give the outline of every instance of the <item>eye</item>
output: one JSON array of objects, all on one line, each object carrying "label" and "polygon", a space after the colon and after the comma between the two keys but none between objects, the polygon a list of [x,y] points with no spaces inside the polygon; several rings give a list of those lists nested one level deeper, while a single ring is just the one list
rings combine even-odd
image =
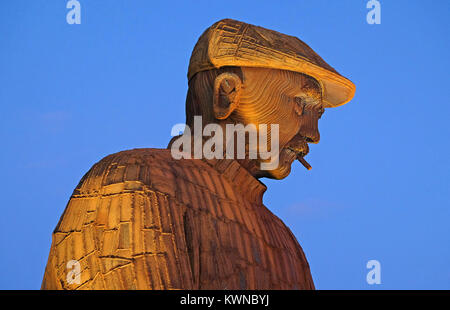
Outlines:
[{"label": "eye", "polygon": [[300,116],[303,115],[304,109],[306,104],[305,103],[303,99],[299,97],[294,97],[294,103],[295,101],[294,109],[296,113]]}]

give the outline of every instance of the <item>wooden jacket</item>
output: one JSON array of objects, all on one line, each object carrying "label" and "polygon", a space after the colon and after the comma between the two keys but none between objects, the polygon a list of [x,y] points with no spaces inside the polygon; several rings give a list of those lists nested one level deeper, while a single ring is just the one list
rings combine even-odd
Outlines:
[{"label": "wooden jacket", "polygon": [[[94,165],[77,186],[52,236],[52,243],[41,289],[289,289],[315,289],[308,263],[300,246],[294,236],[281,220],[269,211],[262,203],[262,197],[266,187],[251,175],[235,160],[174,160],[169,149],[135,149],[110,155]],[[79,281],[68,283],[68,261],[79,262],[80,272]]]}]

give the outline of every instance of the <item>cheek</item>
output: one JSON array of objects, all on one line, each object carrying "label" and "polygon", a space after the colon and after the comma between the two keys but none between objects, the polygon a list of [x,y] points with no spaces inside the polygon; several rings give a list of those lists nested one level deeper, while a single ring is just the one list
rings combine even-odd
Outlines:
[{"label": "cheek", "polygon": [[[298,133],[301,124],[300,120],[301,118],[295,111],[295,102],[287,99],[289,97],[279,96],[274,97],[279,100],[272,100],[266,103],[263,109],[259,108],[260,109],[251,110],[252,114],[249,122],[256,124],[254,125],[264,124],[268,124],[268,130],[270,133],[270,124],[278,124],[279,128],[279,146],[281,147],[287,143]],[[245,112],[249,112],[249,110]]]},{"label": "cheek", "polygon": [[292,114],[284,117],[267,119],[261,123],[267,124],[267,128],[270,139],[274,138],[275,133],[271,129],[271,124],[278,124],[278,142],[280,149],[295,137],[298,132],[300,128],[300,123],[297,115],[295,118]]},{"label": "cheek", "polygon": [[284,145],[295,137],[299,131],[301,126],[301,117],[299,117],[292,109],[290,114],[289,112],[284,118],[280,120],[280,145]]}]

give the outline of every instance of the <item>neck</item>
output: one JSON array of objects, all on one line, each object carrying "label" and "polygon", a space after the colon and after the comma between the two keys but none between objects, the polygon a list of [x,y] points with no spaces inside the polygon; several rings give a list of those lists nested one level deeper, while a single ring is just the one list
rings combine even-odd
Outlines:
[{"label": "neck", "polygon": [[[223,159],[211,158],[213,159],[207,159],[203,156],[199,158],[211,166],[225,177],[230,183],[234,185],[248,201],[260,205],[262,204],[263,195],[267,188],[264,184],[257,179],[260,172],[258,168],[258,164],[255,160],[245,159],[226,159],[226,150],[224,149]],[[193,137],[191,137],[191,151],[190,158],[195,158],[193,145],[194,145]],[[174,136],[168,144],[168,149],[170,149],[175,140],[182,137],[180,136]],[[205,139],[203,137],[202,145],[204,145]]]}]

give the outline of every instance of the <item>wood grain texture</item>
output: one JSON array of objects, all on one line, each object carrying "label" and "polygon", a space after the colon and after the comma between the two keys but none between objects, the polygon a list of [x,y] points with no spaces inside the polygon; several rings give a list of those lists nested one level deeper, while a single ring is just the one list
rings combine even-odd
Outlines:
[{"label": "wood grain texture", "polygon": [[[225,133],[227,125],[252,124],[257,127],[266,124],[275,124],[279,127],[278,141],[280,152],[280,158],[278,167],[272,170],[264,170],[260,169],[261,158],[253,160],[249,158],[250,147],[246,149],[245,159],[238,159],[239,163],[244,167],[255,177],[260,178],[264,177],[278,179],[283,179],[290,174],[292,162],[299,156],[303,157],[307,155],[309,151],[308,143],[319,143],[320,139],[319,126],[319,120],[324,112],[322,101],[320,84],[313,78],[307,75],[292,71],[261,68],[241,67],[224,67],[224,68],[198,72],[189,82],[189,87],[186,102],[186,124],[194,129],[194,117],[198,115],[202,116],[203,126],[211,123],[220,125]],[[230,76],[230,74],[243,82],[238,94],[239,102],[232,105],[234,110],[230,113],[223,109],[228,116],[226,119],[217,119],[213,103],[216,97],[225,98],[223,106],[227,106],[230,101],[220,92],[214,91],[216,82],[223,76]],[[265,150],[271,148],[272,131],[269,125],[267,131],[267,143]],[[228,145],[229,141],[223,134],[223,145]],[[223,148],[224,154],[230,150]]]},{"label": "wood grain texture", "polygon": [[[149,149],[135,149],[108,156],[92,167],[76,188],[54,232],[50,253],[41,289],[314,289],[308,263],[299,244],[288,228],[262,204],[262,196],[266,188],[234,160],[173,160],[169,150]],[[74,259],[81,263],[81,283],[69,285],[66,280],[66,263]]]}]

